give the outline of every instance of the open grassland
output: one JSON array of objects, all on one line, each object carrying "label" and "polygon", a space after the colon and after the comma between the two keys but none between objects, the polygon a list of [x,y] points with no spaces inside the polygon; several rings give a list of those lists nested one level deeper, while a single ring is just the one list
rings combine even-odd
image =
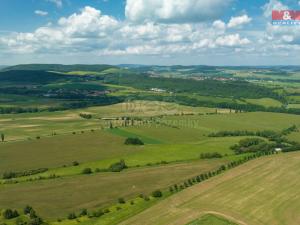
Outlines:
[{"label": "open grassland", "polygon": [[68,213],[78,211],[83,208],[93,209],[116,203],[118,198],[123,197],[126,199],[137,197],[141,193],[148,195],[154,190],[167,188],[171,185],[179,182],[204,172],[210,171],[227,162],[226,158],[216,160],[202,160],[186,163],[178,163],[161,166],[140,168],[126,170],[120,173],[101,173],[90,175],[83,175],[71,177],[27,183],[0,185],[0,208],[22,208],[28,204],[32,205],[44,218],[51,218],[66,217]]},{"label": "open grassland", "polygon": [[266,107],[281,107],[282,105],[283,104],[279,101],[271,98],[262,98],[260,99],[245,99],[246,102],[251,104],[264,106],[264,107],[268,108]]},{"label": "open grassland", "polygon": [[[18,114],[0,115],[0,132],[5,134],[7,141],[14,140],[20,140],[30,138],[34,138],[37,136],[49,136],[54,132],[58,134],[69,133],[76,131],[95,129],[99,129],[106,126],[107,127],[109,122],[101,119],[101,118],[122,117],[126,116],[133,117],[146,117],[164,115],[199,113],[212,113],[216,110],[210,108],[182,106],[177,104],[160,102],[140,101],[122,103],[109,106],[97,107],[59,112],[46,112],[34,113]],[[81,118],[79,115],[81,113],[90,114],[94,117],[89,120]]]},{"label": "open grassland", "polygon": [[300,203],[299,199],[300,193],[300,182],[298,178],[300,171],[299,161],[300,157],[300,153],[288,153],[258,159],[247,163],[243,165],[179,193],[159,203],[136,216],[131,218],[122,224],[128,224],[132,225],[137,224],[155,224],[159,225],[168,224],[185,224],[196,219],[209,212],[214,212],[223,214],[233,218],[243,224],[248,224],[263,225],[267,224],[278,225],[296,225],[300,223]]}]

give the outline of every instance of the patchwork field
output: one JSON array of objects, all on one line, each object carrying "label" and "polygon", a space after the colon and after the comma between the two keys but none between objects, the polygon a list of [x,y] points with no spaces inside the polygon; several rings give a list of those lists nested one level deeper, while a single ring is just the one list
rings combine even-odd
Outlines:
[{"label": "patchwork field", "polygon": [[166,224],[186,224],[197,219],[207,212],[214,212],[223,214],[233,218],[241,224],[254,224],[258,225],[262,224],[287,225],[299,224],[300,220],[300,207],[299,203],[300,189],[300,183],[298,177],[300,170],[299,162],[300,158],[300,153],[290,153],[261,158],[247,163],[210,180],[194,186],[175,195],[163,201],[126,221],[121,224],[157,224],[161,225]]},{"label": "patchwork field", "polygon": [[72,212],[78,212],[83,208],[87,208],[90,210],[100,208],[108,205],[117,203],[118,198],[122,197],[126,199],[131,199],[136,197],[140,194],[149,195],[154,189],[166,189],[173,184],[184,180],[201,173],[209,171],[216,168],[227,161],[225,158],[220,160],[200,160],[190,163],[179,163],[161,166],[131,169],[120,173],[100,173],[92,175],[83,175],[63,178],[52,180],[38,181],[31,183],[25,183],[4,185],[0,185],[0,208],[5,208],[9,207],[16,208],[22,208],[28,204],[33,206],[44,218],[53,219],[61,217],[65,217]]},{"label": "patchwork field", "polygon": [[[85,130],[98,129],[109,126],[109,121],[102,120],[101,118],[112,118],[129,116],[130,117],[148,117],[162,115],[187,114],[195,113],[196,114],[214,113],[216,109],[201,107],[196,107],[182,106],[177,104],[160,102],[142,101],[133,101],[135,102],[122,103],[109,106],[98,107],[94,107],[83,109],[58,112],[50,112],[30,113],[18,114],[0,115],[0,133],[5,133],[5,138],[7,141],[20,140],[31,138],[36,138],[36,136],[50,136],[54,133],[59,134],[70,133],[74,131],[80,131]],[[80,117],[80,113],[90,114],[94,117],[88,120]],[[227,110],[219,110],[219,112],[227,113]]]}]

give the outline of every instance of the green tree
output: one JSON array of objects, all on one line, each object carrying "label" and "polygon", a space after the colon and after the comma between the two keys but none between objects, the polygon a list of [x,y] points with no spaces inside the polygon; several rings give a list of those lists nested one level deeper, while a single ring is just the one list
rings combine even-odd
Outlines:
[{"label": "green tree", "polygon": [[5,138],[5,136],[2,132],[1,134],[1,141],[4,142]]},{"label": "green tree", "polygon": [[163,196],[162,192],[159,190],[155,190],[157,191],[152,192],[152,196],[156,198],[159,198]]}]

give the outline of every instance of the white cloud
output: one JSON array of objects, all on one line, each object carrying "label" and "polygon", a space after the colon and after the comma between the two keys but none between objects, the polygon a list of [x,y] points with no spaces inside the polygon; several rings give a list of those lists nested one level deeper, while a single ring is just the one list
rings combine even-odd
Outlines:
[{"label": "white cloud", "polygon": [[247,15],[246,14],[241,16],[235,17],[231,17],[231,18],[227,26],[228,26],[228,28],[240,27],[241,26],[247,24],[251,22],[252,18],[251,18]]},{"label": "white cloud", "polygon": [[299,7],[300,5],[300,0],[298,3]]},{"label": "white cloud", "polygon": [[220,46],[226,46],[231,47],[245,45],[250,44],[250,40],[249,40],[246,38],[241,38],[239,34],[231,34],[226,36],[218,37],[216,40],[216,44]]},{"label": "white cloud", "polygon": [[300,50],[300,27],[276,27],[269,24],[265,31],[263,29],[252,31],[241,29],[234,33],[229,27],[241,26],[251,19],[248,16],[234,17],[227,24],[221,20],[209,21],[198,23],[160,23],[153,21],[145,21],[138,23],[128,20],[120,21],[111,16],[103,15],[101,11],[92,7],[86,6],[78,12],[74,13],[69,16],[60,18],[56,23],[49,24],[38,28],[33,32],[29,33],[18,33],[4,34],[0,39],[0,47],[2,55],[6,53],[20,55],[32,54],[38,56],[45,54],[55,57],[69,55],[85,56],[89,59],[96,59],[104,55],[106,56],[100,59],[119,56],[126,60],[131,57],[141,58],[146,57],[152,57],[156,59],[165,56],[172,58],[185,55],[187,59],[207,56],[236,55],[240,60],[240,56],[244,54],[257,56],[276,54],[284,54],[284,50],[292,53]]},{"label": "white cloud", "polygon": [[262,7],[264,16],[267,18],[271,18],[272,12],[272,10],[284,10],[288,9],[288,6],[285,5],[281,2],[277,0],[271,0]]},{"label": "white cloud", "polygon": [[213,27],[220,30],[225,30],[226,29],[226,25],[223,21],[219,20],[217,20],[213,22]]},{"label": "white cloud", "polygon": [[35,12],[33,12],[37,15],[42,16],[47,16],[48,14],[48,12],[40,10],[35,10]]},{"label": "white cloud", "polygon": [[80,14],[75,13],[70,16],[67,18],[62,17],[64,18],[59,19],[58,24],[62,27],[63,27],[64,32],[68,34],[79,34],[83,35],[90,34],[88,35],[94,34],[98,36],[100,36],[105,35],[105,31],[113,29],[118,25],[118,21],[112,17],[105,15],[101,15],[101,11],[89,6],[87,6],[81,10]]},{"label": "white cloud", "polygon": [[63,0],[45,0],[52,3],[53,3],[59,8],[61,8],[63,5]]},{"label": "white cloud", "polygon": [[231,0],[170,0],[127,0],[125,10],[126,18],[132,21],[138,22],[145,21],[170,22],[193,22],[206,21],[218,17],[231,2]]}]

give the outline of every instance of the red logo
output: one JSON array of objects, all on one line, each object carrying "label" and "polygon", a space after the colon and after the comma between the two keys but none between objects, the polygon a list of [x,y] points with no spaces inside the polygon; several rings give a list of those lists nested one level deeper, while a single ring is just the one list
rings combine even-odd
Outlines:
[{"label": "red logo", "polygon": [[297,20],[300,21],[300,11],[292,10],[273,10],[272,13],[272,18],[273,22],[275,20],[281,20],[288,21],[295,20],[293,21]]}]

